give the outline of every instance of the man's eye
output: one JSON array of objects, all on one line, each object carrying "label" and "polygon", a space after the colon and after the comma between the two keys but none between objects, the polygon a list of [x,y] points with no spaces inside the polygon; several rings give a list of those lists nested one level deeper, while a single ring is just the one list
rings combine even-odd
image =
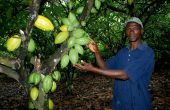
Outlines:
[{"label": "man's eye", "polygon": [[127,28],[127,30],[139,30],[139,28],[137,27],[133,27],[135,28]]}]

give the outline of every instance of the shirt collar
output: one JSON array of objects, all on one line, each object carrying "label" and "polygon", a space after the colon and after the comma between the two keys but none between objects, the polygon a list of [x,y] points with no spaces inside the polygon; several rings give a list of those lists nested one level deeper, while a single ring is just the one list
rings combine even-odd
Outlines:
[{"label": "shirt collar", "polygon": [[[143,50],[148,46],[146,42],[142,42],[137,48],[137,49],[142,50]],[[127,48],[130,49],[130,44],[129,45],[128,43]]]}]

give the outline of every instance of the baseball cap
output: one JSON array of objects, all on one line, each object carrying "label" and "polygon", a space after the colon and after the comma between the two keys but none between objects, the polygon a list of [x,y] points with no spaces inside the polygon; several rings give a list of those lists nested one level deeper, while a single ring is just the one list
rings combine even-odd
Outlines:
[{"label": "baseball cap", "polygon": [[134,22],[142,26],[140,27],[143,28],[143,25],[140,19],[136,17],[131,17],[130,19],[126,21],[125,26],[130,22]]}]

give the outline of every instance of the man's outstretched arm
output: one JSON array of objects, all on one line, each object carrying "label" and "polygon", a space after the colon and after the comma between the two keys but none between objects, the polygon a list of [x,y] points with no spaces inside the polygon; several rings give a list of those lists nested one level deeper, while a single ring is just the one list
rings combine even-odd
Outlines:
[{"label": "man's outstretched arm", "polygon": [[119,79],[126,80],[128,79],[128,76],[126,72],[122,70],[115,70],[103,69],[95,67],[92,65],[83,61],[82,60],[81,64],[76,64],[73,66],[80,70],[91,72],[101,75],[103,75],[109,77],[113,79],[117,79],[115,78]]}]

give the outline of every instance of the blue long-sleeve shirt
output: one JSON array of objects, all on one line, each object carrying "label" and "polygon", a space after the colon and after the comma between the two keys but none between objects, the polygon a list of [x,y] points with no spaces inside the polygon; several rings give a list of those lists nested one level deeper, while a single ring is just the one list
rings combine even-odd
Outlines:
[{"label": "blue long-sleeve shirt", "polygon": [[145,43],[142,43],[139,47],[131,51],[129,51],[129,47],[123,48],[113,57],[107,60],[106,63],[108,68],[111,69],[119,69],[124,70],[127,74],[129,78],[130,79],[126,80],[115,79],[114,83],[114,87],[113,96],[112,105],[115,110],[150,110],[151,108],[151,99],[150,94],[148,90],[148,86],[150,81],[151,75],[154,69],[154,53],[152,49]]}]

